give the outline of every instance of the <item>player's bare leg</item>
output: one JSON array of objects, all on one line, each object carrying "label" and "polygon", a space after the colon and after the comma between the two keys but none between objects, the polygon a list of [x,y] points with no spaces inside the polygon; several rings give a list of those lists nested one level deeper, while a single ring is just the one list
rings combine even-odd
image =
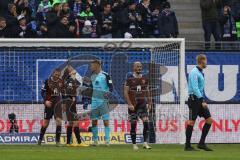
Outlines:
[{"label": "player's bare leg", "polygon": [[196,149],[191,146],[191,140],[194,124],[195,126],[195,121],[193,120],[188,120],[187,124],[186,133],[186,138],[185,149],[183,150],[188,151],[196,151]]},{"label": "player's bare leg", "polygon": [[109,146],[110,144],[110,131],[109,124],[109,120],[103,120],[105,129],[105,142],[106,146]]},{"label": "player's bare leg", "polygon": [[93,140],[93,146],[98,146],[98,120],[92,120],[92,126]]},{"label": "player's bare leg", "polygon": [[49,126],[49,121],[51,120],[48,120],[44,119],[43,124],[40,131],[40,136],[38,141],[38,145],[41,145],[44,135],[48,126]]},{"label": "player's bare leg", "polygon": [[211,127],[211,125],[213,121],[214,120],[210,117],[206,119],[205,122],[204,126],[203,126],[201,138],[199,143],[197,147],[200,149],[202,149],[206,151],[213,151],[213,150],[206,146],[208,145],[205,144],[205,140],[208,133]]},{"label": "player's bare leg", "polygon": [[61,146],[60,142],[61,132],[62,126],[61,128],[62,124],[62,119],[57,117],[55,120],[56,122],[56,137],[55,135],[56,146],[59,146],[57,147]]},{"label": "player's bare leg", "polygon": [[143,117],[142,120],[144,128],[143,129],[143,135],[144,139],[143,146],[144,149],[151,149],[151,148],[148,144],[147,142],[148,138],[149,124],[149,118],[147,117]]}]

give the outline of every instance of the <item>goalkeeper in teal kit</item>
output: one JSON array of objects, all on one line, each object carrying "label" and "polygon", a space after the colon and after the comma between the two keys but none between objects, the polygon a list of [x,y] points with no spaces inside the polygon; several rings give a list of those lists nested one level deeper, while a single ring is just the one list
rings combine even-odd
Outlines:
[{"label": "goalkeeper in teal kit", "polygon": [[91,112],[90,116],[92,121],[92,125],[93,141],[94,141],[93,145],[96,146],[98,145],[98,120],[102,119],[103,120],[105,129],[104,128],[105,134],[105,143],[108,147],[109,146],[110,142],[110,137],[109,118],[110,118],[109,113],[109,105],[108,107],[109,102],[108,97],[107,95],[113,90],[112,81],[110,77],[106,72],[102,71],[101,63],[102,62],[98,60],[94,60],[91,64],[91,69],[92,73],[91,78],[92,91],[91,106]]}]

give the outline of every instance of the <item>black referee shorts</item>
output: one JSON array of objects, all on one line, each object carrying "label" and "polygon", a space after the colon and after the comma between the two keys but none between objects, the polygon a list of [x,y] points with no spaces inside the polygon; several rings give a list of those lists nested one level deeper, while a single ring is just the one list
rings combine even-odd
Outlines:
[{"label": "black referee shorts", "polygon": [[210,118],[211,116],[210,112],[208,108],[203,108],[202,105],[202,101],[199,99],[191,97],[188,98],[189,115],[189,120],[191,120],[195,121],[199,115],[199,117],[204,117],[206,119]]}]

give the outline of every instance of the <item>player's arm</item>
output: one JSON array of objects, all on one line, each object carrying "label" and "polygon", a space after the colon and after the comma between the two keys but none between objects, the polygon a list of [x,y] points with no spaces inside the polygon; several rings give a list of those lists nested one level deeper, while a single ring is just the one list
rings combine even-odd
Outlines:
[{"label": "player's arm", "polygon": [[109,91],[107,91],[104,95],[104,96],[106,99],[110,99],[111,95],[111,92],[113,92],[113,85],[112,80],[110,75],[106,73],[102,73],[105,74],[106,80],[107,85],[109,89]]},{"label": "player's arm", "polygon": [[80,81],[76,79],[75,82],[75,87],[74,85],[73,89],[72,93],[73,91],[72,96],[72,100],[75,101],[76,101],[76,97],[78,96],[78,88],[82,85]]},{"label": "player's arm", "polygon": [[45,102],[46,96],[46,89],[47,85],[47,81],[46,79],[42,85],[41,90],[41,95]]},{"label": "player's arm", "polygon": [[81,91],[80,92],[81,96],[82,94],[82,99],[83,109],[87,109],[89,104],[91,104],[92,95],[93,91],[93,87],[91,81],[91,79],[86,77],[83,77],[82,82],[82,86],[80,88]]},{"label": "player's arm", "polygon": [[124,85],[124,97],[128,105],[128,107],[130,110],[134,110],[134,108],[133,104],[132,104],[130,99],[129,96],[129,91],[130,89],[128,85],[127,86],[127,81]]},{"label": "player's arm", "polygon": [[149,85],[147,88],[147,97],[148,109],[150,110],[152,106],[153,102],[152,104],[152,97],[151,93],[149,89]]},{"label": "player's arm", "polygon": [[113,85],[112,81],[111,76],[107,74],[106,78],[109,89],[110,92],[113,92]]},{"label": "player's arm", "polygon": [[67,98],[67,94],[66,90],[67,86],[67,80],[63,78],[61,79],[64,79],[63,83],[65,91],[66,92],[62,94],[62,99],[66,99]]},{"label": "player's arm", "polygon": [[66,88],[65,84],[63,80],[60,80],[60,81],[59,85],[61,98],[64,98],[62,97],[66,95]]},{"label": "player's arm", "polygon": [[42,97],[44,101],[44,105],[47,107],[51,107],[52,103],[51,101],[47,100],[47,92],[48,84],[48,80],[45,80],[44,84],[42,85],[41,92]]}]

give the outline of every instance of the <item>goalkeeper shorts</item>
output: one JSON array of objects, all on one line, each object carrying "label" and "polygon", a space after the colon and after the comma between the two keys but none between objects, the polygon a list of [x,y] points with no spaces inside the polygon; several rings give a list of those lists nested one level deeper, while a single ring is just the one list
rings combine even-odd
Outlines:
[{"label": "goalkeeper shorts", "polygon": [[93,120],[100,120],[100,119],[104,120],[108,120],[110,119],[109,108],[108,103],[106,102],[101,102],[100,104],[99,102],[97,106],[97,103],[92,103],[90,117]]}]

